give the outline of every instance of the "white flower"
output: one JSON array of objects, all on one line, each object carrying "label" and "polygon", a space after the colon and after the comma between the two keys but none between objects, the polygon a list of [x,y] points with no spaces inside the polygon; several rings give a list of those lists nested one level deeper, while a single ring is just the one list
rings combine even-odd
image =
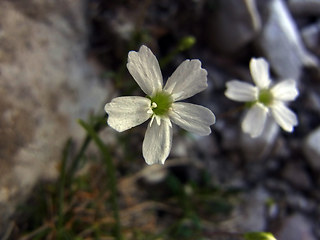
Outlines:
[{"label": "white flower", "polygon": [[185,60],[175,71],[163,87],[163,80],[158,61],[149,48],[142,45],[138,52],[130,51],[128,55],[128,59],[127,68],[137,83],[147,96],[145,97],[133,96],[117,97],[105,105],[105,110],[108,114],[108,124],[117,131],[121,132],[143,123],[150,118],[151,119],[146,132],[142,148],[144,157],[147,164],[164,163],[170,152],[172,143],[172,128],[171,121],[188,131],[201,135],[209,135],[211,132],[210,125],[215,124],[215,116],[210,110],[204,107],[190,103],[176,102],[188,98],[204,90],[207,86],[207,71],[201,68],[201,62],[198,60]]},{"label": "white flower", "polygon": [[247,113],[242,123],[242,130],[252,136],[250,137],[257,137],[262,133],[267,116],[271,111],[271,114],[275,120],[286,132],[293,132],[293,127],[297,125],[298,121],[296,115],[286,106],[286,102],[294,100],[298,96],[298,92],[295,81],[290,79],[289,80],[285,80],[272,86],[271,83],[272,82],[269,76],[269,64],[262,58],[257,58],[259,59],[252,58],[250,62],[250,71],[254,82],[256,86],[236,80],[229,81],[227,84],[227,89],[224,95],[233,100],[243,102],[248,102],[251,107]]}]

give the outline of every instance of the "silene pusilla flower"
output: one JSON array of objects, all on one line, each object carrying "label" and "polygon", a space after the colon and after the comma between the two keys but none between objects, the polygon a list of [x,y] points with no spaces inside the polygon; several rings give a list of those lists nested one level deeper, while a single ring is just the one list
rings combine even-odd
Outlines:
[{"label": "silene pusilla flower", "polygon": [[249,109],[244,118],[241,127],[244,132],[250,134],[251,137],[257,137],[261,135],[268,115],[271,115],[284,131],[293,132],[293,127],[299,124],[295,113],[290,110],[286,105],[288,101],[294,101],[298,95],[298,92],[295,81],[290,79],[282,81],[273,85],[269,75],[269,65],[267,61],[262,58],[252,58],[249,65],[252,78],[256,86],[254,86],[248,83],[235,80],[230,81],[226,83],[227,88],[225,94],[230,99],[241,102],[246,102]]},{"label": "silene pusilla flower", "polygon": [[211,132],[210,125],[215,124],[215,116],[209,109],[202,106],[179,101],[190,97],[206,89],[207,85],[207,74],[206,70],[201,68],[201,62],[198,60],[186,60],[182,62],[163,86],[163,80],[159,64],[156,58],[149,48],[142,45],[138,52],[134,51],[129,51],[127,67],[130,73],[147,97],[135,96],[126,96],[114,98],[111,102],[105,105],[105,110],[108,114],[108,125],[119,132],[124,131],[141,124],[150,119],[146,132],[142,147],[143,156],[147,164],[164,164],[170,152],[172,144],[172,122],[186,130],[202,136],[209,135]]}]

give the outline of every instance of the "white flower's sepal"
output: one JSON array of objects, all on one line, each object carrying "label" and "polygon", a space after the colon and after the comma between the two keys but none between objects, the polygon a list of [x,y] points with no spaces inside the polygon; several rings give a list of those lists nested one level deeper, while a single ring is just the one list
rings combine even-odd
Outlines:
[{"label": "white flower's sepal", "polygon": [[154,120],[150,127],[149,123],[148,126],[143,143],[142,149],[143,153],[143,157],[148,165],[157,164],[163,164],[167,158],[170,152],[172,144],[172,129],[168,121],[161,119],[161,122],[159,126]]},{"label": "white flower's sepal", "polygon": [[108,125],[117,131],[120,132],[124,131],[141,124],[151,117],[152,113],[149,112],[150,107],[151,103],[150,99],[142,97],[136,96],[127,96],[123,97],[119,97],[115,98],[109,103],[105,104],[105,110],[108,114]]},{"label": "white flower's sepal", "polygon": [[180,64],[173,74],[169,78],[164,88],[165,91],[172,95],[174,101],[182,100],[190,97],[204,90],[207,86],[207,71],[201,67],[201,62],[196,59],[192,60],[186,60]]},{"label": "white flower's sepal", "polygon": [[149,48],[144,45],[140,47],[139,52],[130,51],[128,55],[128,60],[127,67],[130,73],[140,87],[146,94],[150,96],[156,92],[162,90],[163,82],[162,76],[161,72],[160,67],[156,58]]},{"label": "white flower's sepal", "polygon": [[193,133],[197,134],[201,136],[209,135],[211,132],[210,125],[215,124],[215,116],[209,109],[202,106],[189,103],[177,102],[172,104],[172,110],[170,113],[170,118],[174,123],[178,125],[182,128]]},{"label": "white flower's sepal", "polygon": [[269,65],[267,61],[265,59],[261,58],[252,58],[249,64],[251,75],[255,83],[260,89],[264,89],[269,88],[271,81],[269,77]]},{"label": "white flower's sepal", "polygon": [[262,132],[264,127],[267,116],[268,110],[263,104],[259,103],[257,103],[250,108],[246,114],[243,121],[242,122],[242,130],[246,133],[250,134],[250,136],[254,138],[259,136]]},{"label": "white flower's sepal", "polygon": [[245,102],[255,101],[257,99],[258,95],[258,88],[248,83],[242,82],[237,80],[233,80],[228,82],[227,81],[226,87],[227,85],[227,89],[225,93],[225,94],[228,98],[236,101]]},{"label": "white flower's sepal", "polygon": [[292,132],[293,131],[293,127],[298,125],[298,120],[295,113],[291,111],[288,107],[285,106],[283,102],[279,101],[277,101],[272,105],[271,110],[273,116],[275,120],[282,128],[283,129],[288,132]]}]

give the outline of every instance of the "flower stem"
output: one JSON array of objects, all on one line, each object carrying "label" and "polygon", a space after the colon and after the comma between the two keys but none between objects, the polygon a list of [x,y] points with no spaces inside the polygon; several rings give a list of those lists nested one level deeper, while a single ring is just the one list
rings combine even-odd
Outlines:
[{"label": "flower stem", "polygon": [[122,240],[123,238],[121,232],[121,228],[120,221],[118,204],[117,199],[117,189],[116,182],[115,169],[114,165],[112,161],[110,152],[106,145],[105,145],[97,134],[95,130],[88,124],[81,120],[79,120],[79,124],[86,130],[88,134],[96,144],[99,149],[103,155],[106,166],[107,173],[109,186],[111,193],[111,203],[113,211],[116,224],[115,227],[115,231],[116,239],[118,240]]},{"label": "flower stem", "polygon": [[64,208],[64,194],[66,175],[66,165],[69,154],[69,152],[71,144],[71,139],[68,139],[68,140],[63,151],[61,166],[59,179],[58,182],[58,197],[57,201],[58,209],[58,221],[57,226],[58,234],[60,234],[61,233],[63,229],[64,217],[64,212],[63,214]]},{"label": "flower stem", "polygon": [[83,142],[79,151],[75,157],[73,159],[71,163],[71,165],[69,171],[67,182],[68,185],[70,185],[72,181],[74,175],[79,165],[80,159],[82,159],[83,156],[88,146],[91,141],[91,138],[88,133],[87,135],[83,141]]},{"label": "flower stem", "polygon": [[[84,154],[88,147],[92,139],[92,138],[88,132],[82,143],[81,147],[79,151],[73,159],[72,159],[70,167],[68,170],[68,173],[66,177],[66,185],[69,186],[70,186],[71,183],[75,173],[77,170],[80,164]],[[94,123],[92,128],[93,128],[95,132],[97,132],[106,125],[104,119],[105,119],[104,115],[99,117],[98,117]]]}]

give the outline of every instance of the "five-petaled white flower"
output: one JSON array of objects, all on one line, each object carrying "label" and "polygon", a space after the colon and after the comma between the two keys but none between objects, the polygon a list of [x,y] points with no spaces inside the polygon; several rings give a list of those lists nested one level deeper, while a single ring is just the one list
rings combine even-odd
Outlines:
[{"label": "five-petaled white flower", "polygon": [[132,96],[117,97],[105,105],[105,110],[108,114],[108,125],[120,132],[124,131],[140,124],[151,118],[147,128],[142,148],[144,158],[147,164],[164,163],[170,152],[172,143],[172,128],[171,121],[178,125],[184,129],[202,136],[211,134],[210,125],[215,124],[215,115],[208,109],[198,105],[178,101],[188,98],[204,90],[207,86],[207,71],[201,68],[201,62],[198,60],[185,60],[174,72],[163,87],[163,80],[160,68],[157,60],[149,48],[142,45],[138,52],[130,51],[128,55],[128,59],[127,68],[137,83],[147,96],[146,97]]},{"label": "five-petaled white flower", "polygon": [[254,82],[256,86],[236,80],[229,81],[227,84],[227,88],[225,95],[232,100],[249,103],[250,108],[244,118],[242,125],[242,130],[252,136],[250,137],[258,137],[263,131],[267,116],[271,111],[271,114],[275,120],[285,131],[292,132],[294,127],[298,124],[297,116],[286,106],[286,102],[294,100],[298,96],[298,92],[295,80],[284,80],[272,86],[270,77],[269,76],[269,64],[262,58],[252,58],[250,62],[250,71]]}]

